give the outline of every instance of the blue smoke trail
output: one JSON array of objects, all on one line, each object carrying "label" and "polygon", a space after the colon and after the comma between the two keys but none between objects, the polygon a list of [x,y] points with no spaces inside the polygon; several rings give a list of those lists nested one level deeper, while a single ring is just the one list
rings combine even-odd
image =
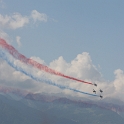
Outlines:
[{"label": "blue smoke trail", "polygon": [[76,92],[85,94],[93,96],[99,96],[95,94],[92,94],[85,92],[80,91],[76,89],[70,88],[71,87],[61,85],[51,81],[47,79],[48,80],[44,79],[41,78],[37,77],[36,77],[32,74],[23,69],[24,68],[19,67],[12,62],[9,58],[10,57],[6,57],[8,56],[1,50],[0,55],[0,57],[6,61],[9,65],[18,71],[19,71],[28,76],[35,80],[35,81],[47,83],[47,84],[59,87],[61,89],[66,89]]}]

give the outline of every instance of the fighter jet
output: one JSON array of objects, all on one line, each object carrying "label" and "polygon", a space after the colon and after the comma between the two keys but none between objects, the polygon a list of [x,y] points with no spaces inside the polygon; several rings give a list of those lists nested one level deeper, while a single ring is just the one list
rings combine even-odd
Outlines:
[{"label": "fighter jet", "polygon": [[100,88],[100,92],[102,93],[103,92]]},{"label": "fighter jet", "polygon": [[93,88],[93,91],[96,95],[96,92]]}]

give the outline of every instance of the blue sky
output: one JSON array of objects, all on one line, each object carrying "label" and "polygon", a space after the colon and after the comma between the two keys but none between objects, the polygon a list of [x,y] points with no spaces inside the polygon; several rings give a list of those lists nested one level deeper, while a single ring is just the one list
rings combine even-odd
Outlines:
[{"label": "blue sky", "polygon": [[[124,1],[122,0],[61,0],[47,0],[27,1],[23,0],[19,1],[15,0],[9,1],[11,0],[0,0],[0,16],[1,14],[0,21],[0,30],[5,33],[13,46],[21,53],[28,57],[34,56],[39,57],[44,60],[47,65],[54,60],[57,60],[61,55],[68,64],[79,54],[86,52],[90,55],[92,62],[103,76],[105,80],[113,81],[115,77],[113,72],[118,69],[124,70],[124,65],[123,67],[124,59],[124,40],[123,42],[124,36],[123,34],[124,30]],[[11,18],[15,13],[24,17],[28,18],[27,22],[25,21],[24,25],[15,27],[7,27],[7,23],[1,20],[7,16]],[[43,18],[47,17],[46,20],[31,17],[31,13],[34,9],[36,13],[44,14]],[[19,41],[17,44],[17,36]],[[19,43],[21,44],[19,47]]]}]

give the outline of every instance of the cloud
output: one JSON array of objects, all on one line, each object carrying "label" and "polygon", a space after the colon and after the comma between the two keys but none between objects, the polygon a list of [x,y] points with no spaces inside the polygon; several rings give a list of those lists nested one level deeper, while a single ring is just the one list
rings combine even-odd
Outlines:
[{"label": "cloud", "polygon": [[21,47],[21,43],[20,41],[21,37],[19,36],[18,36],[16,37],[16,41],[18,45],[18,47]]},{"label": "cloud", "polygon": [[[67,75],[83,80],[87,81],[92,82],[94,83],[99,81],[99,82],[103,81],[103,78],[101,74],[93,64],[89,54],[90,53],[84,52],[82,54],[78,54],[76,58],[75,58],[69,63],[66,62],[62,56],[50,63],[50,68],[52,68]],[[72,88],[75,88],[81,91],[92,93],[92,89],[95,87],[87,84],[86,84],[71,80],[58,77],[55,77],[54,75],[54,80],[59,83],[62,84],[63,84]],[[70,91],[68,90],[63,91],[68,94],[73,95],[71,94],[75,95],[75,92]],[[83,94],[77,94],[81,96]]]},{"label": "cloud", "polygon": [[121,69],[117,69],[117,71],[116,69],[114,73],[116,76],[116,78],[114,82],[114,85],[116,89],[116,91],[124,92],[123,88],[124,90],[124,74],[122,70]]},{"label": "cloud", "polygon": [[[115,73],[115,80],[114,80],[111,82],[109,82],[104,79],[103,79],[102,75],[97,69],[95,65],[93,64],[90,56],[89,53],[85,52],[81,53],[83,54],[78,54],[71,62],[67,63],[61,55],[58,59],[57,59],[51,62],[50,63],[48,66],[53,69],[57,70],[57,71],[65,74],[66,75],[72,76],[76,78],[81,79],[86,81],[95,82],[98,84],[98,87],[95,87],[94,86],[82,83],[67,79],[58,76],[52,75],[47,73],[26,65],[19,61],[20,60],[15,60],[14,63],[15,65],[19,65],[29,72],[30,72],[37,77],[43,77],[43,76],[48,79],[52,80],[52,81],[65,86],[70,86],[68,87],[74,88],[78,90],[86,92],[93,93],[92,90],[95,88],[95,91],[96,89],[98,95],[100,95],[99,91],[100,87],[104,91],[103,93],[104,97],[108,97],[119,98],[123,100],[124,100],[123,96],[124,92],[123,90],[124,88],[124,81],[123,83],[124,77],[124,72],[120,69],[115,70],[114,75]],[[38,92],[57,93],[63,93],[67,95],[70,95],[83,97],[87,97],[89,96],[85,95],[68,90],[64,90],[57,88],[57,87],[46,84],[43,82],[37,82],[10,67],[5,61],[1,60],[0,61],[0,84],[8,86],[15,86],[19,88],[27,89],[34,92]],[[38,57],[31,57],[31,59],[33,59],[45,65],[45,62]]]},{"label": "cloud", "polygon": [[16,29],[24,27],[26,24],[30,23],[32,19],[33,19],[35,23],[38,21],[42,21],[46,22],[48,17],[47,16],[47,15],[43,13],[39,13],[38,11],[34,10],[31,12],[31,16],[24,16],[19,13],[14,13],[11,15],[1,15],[0,13],[0,27],[5,28]]},{"label": "cloud", "polygon": [[1,30],[0,31],[0,38],[2,38],[6,40],[8,42],[9,42],[9,38],[8,34]]},{"label": "cloud", "polygon": [[0,80],[3,80],[9,82],[9,81],[12,82],[23,81],[27,79],[29,79],[29,78],[18,71],[15,70],[7,64],[4,60],[0,59],[0,71],[1,69],[0,74]]},{"label": "cloud", "polygon": [[62,56],[57,59],[59,60],[56,60],[50,63],[50,67],[54,68],[54,69],[69,75],[72,76],[82,79],[87,80],[92,80],[96,81],[97,80],[101,80],[102,78],[102,76],[100,72],[98,72],[97,68],[93,64],[89,54],[90,53],[84,52],[82,54],[78,54],[76,58],[75,59],[70,62],[72,63],[67,63],[63,58]]},{"label": "cloud", "polygon": [[[102,78],[101,74],[97,71],[96,67],[93,65],[90,57],[88,53],[84,52],[84,53],[77,55],[77,56],[73,61],[72,59],[71,63],[67,63],[62,56],[50,63],[49,67],[67,75],[72,76],[76,78],[82,79],[88,81],[95,81],[100,79],[101,78]],[[37,77],[44,77],[48,79],[52,80],[52,81],[62,85],[69,86],[69,87],[79,89],[79,90],[89,92],[89,91],[92,92],[91,86],[71,80],[66,79],[61,77],[49,74],[34,68],[32,68],[29,66],[27,66],[16,60],[14,63],[21,66],[29,72],[30,72]],[[36,88],[38,92],[59,92],[72,93],[72,91],[64,90],[60,90],[59,88],[46,84],[42,82],[37,82],[35,88]],[[27,82],[28,80],[23,77],[21,73],[16,71],[12,73],[11,74],[9,78],[8,75],[9,74],[6,74],[0,78],[2,78],[2,80],[7,79],[14,81],[14,80],[20,82]],[[33,59],[45,65],[45,62],[38,57],[30,57]],[[23,84],[24,83],[21,83],[21,88]],[[21,79],[25,79],[25,80],[22,81]],[[26,83],[29,84],[30,87],[30,83]],[[4,72],[7,73],[9,72]],[[6,66],[5,67],[6,69]]]},{"label": "cloud", "polygon": [[19,13],[15,13],[11,16],[6,15],[4,16],[0,14],[0,25],[1,27],[15,29],[20,28],[29,23],[29,20],[27,16],[23,16]]},{"label": "cloud", "polygon": [[[28,89],[33,91],[37,85],[35,84],[36,82],[32,80],[32,79],[18,71],[17,71],[8,65],[4,60],[0,59],[0,71],[1,69],[0,74],[0,87],[1,85],[4,86],[8,86],[25,89],[29,90]],[[21,62],[20,65],[21,63],[23,67],[23,65]]]},{"label": "cloud", "polygon": [[34,22],[38,21],[42,21],[46,22],[48,17],[47,16],[46,14],[42,13],[40,13],[36,10],[32,10],[31,14],[31,18],[33,18]]}]

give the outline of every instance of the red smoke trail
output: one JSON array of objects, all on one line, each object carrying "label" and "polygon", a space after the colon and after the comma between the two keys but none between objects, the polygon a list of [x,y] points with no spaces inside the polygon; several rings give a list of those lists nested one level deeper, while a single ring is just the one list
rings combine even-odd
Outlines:
[{"label": "red smoke trail", "polygon": [[0,45],[5,49],[15,58],[23,62],[24,63],[28,64],[40,70],[42,70],[48,73],[49,73],[60,76],[66,78],[74,80],[80,82],[88,84],[95,85],[93,83],[84,81],[76,78],[65,75],[50,68],[49,68],[46,66],[35,61],[35,60],[27,58],[23,55],[18,52],[14,47],[8,44],[5,40],[0,38]]}]

